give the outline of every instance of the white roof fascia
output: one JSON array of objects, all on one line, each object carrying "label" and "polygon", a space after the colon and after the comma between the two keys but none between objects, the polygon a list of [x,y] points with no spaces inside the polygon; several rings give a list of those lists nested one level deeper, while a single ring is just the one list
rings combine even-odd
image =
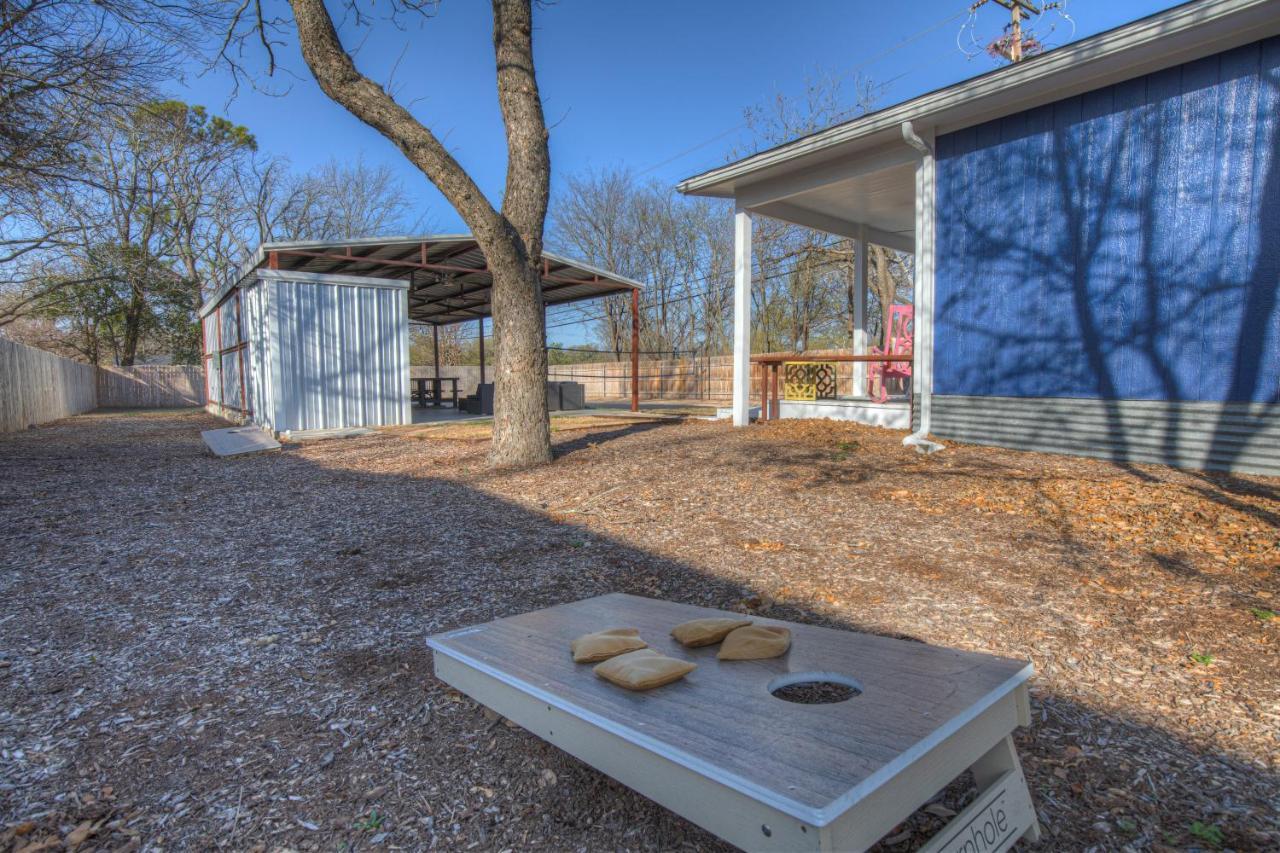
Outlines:
[{"label": "white roof fascia", "polygon": [[409,289],[409,281],[402,280],[335,273],[326,273],[284,270],[259,269],[253,275],[253,279],[274,280],[301,283],[346,286],[368,287],[405,290]]}]

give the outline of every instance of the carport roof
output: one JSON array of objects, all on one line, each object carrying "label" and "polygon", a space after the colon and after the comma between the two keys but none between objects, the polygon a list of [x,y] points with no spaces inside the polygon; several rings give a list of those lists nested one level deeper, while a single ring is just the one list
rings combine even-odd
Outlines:
[{"label": "carport roof", "polygon": [[[492,277],[480,247],[472,236],[463,234],[360,238],[337,241],[280,242],[263,244],[245,264],[207,299],[200,313],[205,314],[220,302],[224,295],[261,268],[394,279],[408,281],[408,317],[411,322],[447,325],[491,316]],[[542,285],[545,305],[558,305],[620,293],[628,293],[642,287],[641,283],[586,263],[544,251]]]}]

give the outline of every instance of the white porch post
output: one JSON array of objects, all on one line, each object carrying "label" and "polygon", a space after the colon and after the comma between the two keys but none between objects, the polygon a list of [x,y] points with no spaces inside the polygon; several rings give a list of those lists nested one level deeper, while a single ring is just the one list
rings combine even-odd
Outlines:
[{"label": "white porch post", "polygon": [[921,444],[927,453],[942,446],[926,440],[931,427],[934,348],[934,328],[936,191],[934,141],[932,129],[925,130],[917,136],[907,122],[904,126],[904,137],[921,152],[916,171],[916,193],[914,283],[914,366],[912,380],[913,398],[919,402],[920,427],[905,443]]},{"label": "white porch post", "polygon": [[735,212],[734,234],[735,244],[734,267],[734,299],[733,376],[732,395],[733,423],[735,427],[747,426],[750,422],[751,289],[752,277],[752,214],[745,209],[739,207]]},{"label": "white porch post", "polygon": [[[916,368],[913,372],[914,392],[922,395],[921,404],[922,422],[929,422],[933,368],[934,257],[934,157],[931,153],[922,157],[917,168],[917,207],[915,269],[914,344],[916,352]],[[932,133],[925,138],[932,144]]]},{"label": "white porch post", "polygon": [[[864,355],[867,351],[866,317],[867,313],[867,278],[868,260],[866,251],[865,226],[859,225],[858,236],[854,239],[855,263],[855,282],[853,349],[854,355]],[[853,397],[863,396],[867,393],[866,384],[866,363],[856,361],[853,365]]]}]

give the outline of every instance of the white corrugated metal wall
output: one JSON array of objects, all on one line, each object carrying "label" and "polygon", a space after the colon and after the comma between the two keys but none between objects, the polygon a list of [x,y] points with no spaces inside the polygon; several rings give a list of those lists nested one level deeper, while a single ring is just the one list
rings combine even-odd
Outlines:
[{"label": "white corrugated metal wall", "polygon": [[269,285],[271,384],[276,405],[273,428],[278,432],[408,423],[408,344],[407,283],[371,278],[289,272],[259,271],[260,280]]},{"label": "white corrugated metal wall", "polygon": [[270,344],[272,337],[270,332],[268,304],[271,288],[261,281],[256,281],[243,287],[241,291],[243,321],[248,345],[246,362],[248,391],[253,422],[275,430],[276,410],[270,367]]},{"label": "white corrugated metal wall", "polygon": [[[409,423],[407,283],[367,277],[259,270],[253,279],[234,290],[203,319],[210,411],[234,419],[247,407],[249,420],[277,432]],[[244,341],[244,350],[227,351]]]}]

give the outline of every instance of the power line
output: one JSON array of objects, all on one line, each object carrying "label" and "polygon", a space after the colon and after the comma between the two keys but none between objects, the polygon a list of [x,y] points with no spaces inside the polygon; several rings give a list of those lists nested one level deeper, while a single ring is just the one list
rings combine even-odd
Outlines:
[{"label": "power line", "polygon": [[[887,57],[906,46],[952,23],[969,14],[967,9],[937,22],[907,37],[890,47],[848,69],[846,73],[854,74]],[[680,152],[647,167],[635,173],[637,177],[645,175],[703,148],[735,132],[747,129],[749,125],[746,121],[719,133]],[[846,117],[857,111],[857,106],[837,114],[833,123],[841,122]],[[908,71],[889,80],[889,84],[912,72]]]},{"label": "power line", "polygon": [[[721,285],[716,285],[709,288],[640,305],[641,312],[659,307],[672,305],[698,298],[732,290],[735,285],[731,282]],[[609,313],[600,313],[592,315],[578,316],[545,325],[547,330],[593,322],[610,317]],[[801,268],[802,263],[796,263],[787,268],[762,276],[753,274],[752,283],[770,281],[789,276]],[[783,255],[775,260],[785,260],[802,255],[813,249],[823,249],[835,245],[840,241],[832,241],[823,244]],[[811,263],[812,267],[825,267],[838,265],[844,262],[837,260],[825,260]],[[479,335],[472,333],[461,336],[454,336],[453,341],[458,343],[477,340]],[[710,273],[689,279],[685,283],[695,283],[708,281],[714,276]],[[425,323],[410,321],[411,325],[430,326]]]}]

